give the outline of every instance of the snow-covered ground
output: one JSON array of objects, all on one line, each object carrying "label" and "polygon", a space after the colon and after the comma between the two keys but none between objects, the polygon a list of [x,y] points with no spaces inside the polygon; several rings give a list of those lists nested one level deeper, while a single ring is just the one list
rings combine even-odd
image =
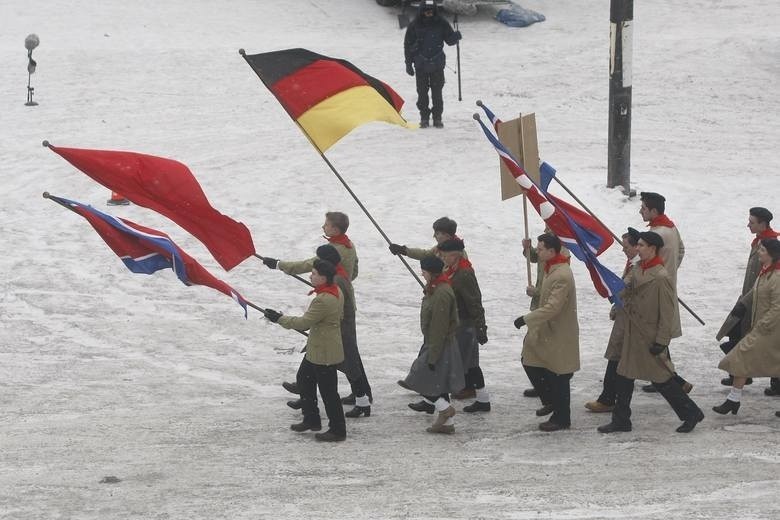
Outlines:
[{"label": "snow-covered ground", "polygon": [[[750,240],[746,209],[760,204],[780,215],[776,150],[780,129],[780,3],[767,0],[708,0],[635,2],[632,187],[666,194],[668,213],[682,231],[687,253],[679,275],[679,294],[707,323],[705,327],[683,314],[684,336],[671,346],[680,372],[695,385],[692,395],[708,416],[691,435],[676,434],[677,419],[661,397],[636,393],[634,432],[604,436],[595,431],[609,417],[587,413],[581,405],[598,395],[611,323],[582,266],[576,265],[583,369],[572,380],[573,429],[548,435],[537,431],[536,400],[519,397],[528,384],[520,364],[521,335],[511,321],[528,307],[520,243],[523,221],[521,200],[499,201],[498,159],[470,117],[479,98],[504,119],[535,111],[542,158],[558,168],[560,178],[616,232],[641,224],[638,202],[606,187],[609,2],[530,0],[522,5],[546,14],[547,21],[524,29],[507,28],[484,15],[461,19],[463,102],[457,102],[456,75],[447,70],[445,130],[408,131],[381,123],[360,127],[327,153],[393,241],[420,246],[432,244],[430,223],[444,214],[457,220],[482,285],[490,338],[481,357],[494,408],[488,415],[457,414],[455,436],[425,434],[430,417],[406,409],[413,396],[396,386],[419,348],[419,287],[239,54],[300,47],[349,60],[394,87],[407,101],[405,115],[416,121],[414,83],[405,72],[395,12],[370,0],[222,1],[54,1],[32,4],[0,0],[0,141],[2,276],[0,347],[0,518],[83,518],[502,518],[778,518],[780,399],[764,397],[765,378],[748,387],[738,416],[718,417],[708,409],[724,399],[715,331],[739,292]],[[295,377],[302,337],[270,324],[252,310],[247,321],[232,300],[205,287],[184,287],[170,271],[147,277],[130,274],[83,219],[40,197],[44,190],[103,208],[108,192],[39,144],[45,139],[62,146],[137,151],[176,159],[190,166],[215,207],[248,225],[260,254],[290,259],[309,257],[319,243],[324,211],[344,210],[353,218],[349,234],[357,244],[361,268],[357,284],[359,344],[375,396],[371,417],[348,422],[348,442],[333,447],[288,430],[299,416],[286,407],[281,381]],[[258,304],[296,313],[306,307],[306,286],[251,259],[225,274],[200,243],[165,218],[138,206],[106,211],[166,232],[208,268]],[[38,33],[35,108],[24,106],[26,81],[24,37]],[[618,271],[623,257],[615,246],[601,258]],[[531,234],[541,232],[542,221],[531,214]]]}]

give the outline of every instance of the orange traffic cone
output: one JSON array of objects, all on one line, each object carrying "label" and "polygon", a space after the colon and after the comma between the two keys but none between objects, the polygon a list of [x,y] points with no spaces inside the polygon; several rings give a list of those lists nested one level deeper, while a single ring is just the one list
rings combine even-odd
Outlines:
[{"label": "orange traffic cone", "polygon": [[123,196],[117,193],[112,191],[111,198],[107,201],[107,205],[113,206],[122,205],[129,205],[130,201]]}]

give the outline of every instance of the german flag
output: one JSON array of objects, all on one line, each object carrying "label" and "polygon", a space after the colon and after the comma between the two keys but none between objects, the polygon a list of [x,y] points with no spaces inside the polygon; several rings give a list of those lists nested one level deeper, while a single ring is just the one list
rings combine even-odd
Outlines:
[{"label": "german flag", "polygon": [[266,86],[276,97],[291,117],[299,124],[316,148],[323,152],[356,127],[371,121],[382,121],[410,128],[410,124],[399,114],[404,102],[394,90],[384,83],[366,74],[349,62],[321,55],[302,48],[298,48],[251,55],[246,55],[243,49],[239,51]]}]

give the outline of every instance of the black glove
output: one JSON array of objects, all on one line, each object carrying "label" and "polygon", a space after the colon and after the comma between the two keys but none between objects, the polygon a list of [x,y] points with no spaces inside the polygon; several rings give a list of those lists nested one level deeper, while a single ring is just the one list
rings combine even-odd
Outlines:
[{"label": "black glove", "polygon": [[650,352],[652,355],[657,356],[661,354],[667,347],[666,345],[662,345],[658,343],[654,343],[650,348]]},{"label": "black glove", "polygon": [[279,261],[279,260],[274,258],[268,257],[264,257],[262,261],[265,265],[271,269],[276,269],[278,265]]},{"label": "black glove", "polygon": [[428,369],[431,371],[435,371],[435,364],[431,363],[428,363]]},{"label": "black glove", "polygon": [[519,329],[526,325],[526,323],[523,316],[521,316],[514,321],[514,326],[518,329]]},{"label": "black glove", "polygon": [[393,243],[392,242],[389,246],[389,248],[390,252],[394,255],[402,255],[406,256],[407,254],[407,248],[405,245],[401,245]]},{"label": "black glove", "polygon": [[411,76],[414,76],[414,69],[411,62],[407,62],[406,65],[406,73]]},{"label": "black glove", "polygon": [[458,41],[462,39],[462,35],[460,31],[459,30],[455,30],[457,31],[454,31],[454,35],[456,39],[456,41]]},{"label": "black glove", "polygon": [[488,342],[487,330],[487,326],[486,326],[479,328],[476,332],[476,336],[477,340],[480,345],[483,345]]},{"label": "black glove", "polygon": [[263,312],[266,318],[272,322],[276,323],[282,315],[282,313],[278,311],[269,308],[265,308]]},{"label": "black glove", "polygon": [[742,318],[746,315],[747,309],[745,305],[740,301],[735,305],[731,312],[732,315],[736,317],[741,319]]}]

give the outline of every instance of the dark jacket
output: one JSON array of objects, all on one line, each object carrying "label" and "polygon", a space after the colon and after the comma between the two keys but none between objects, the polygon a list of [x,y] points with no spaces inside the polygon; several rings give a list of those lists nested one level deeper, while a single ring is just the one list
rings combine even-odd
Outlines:
[{"label": "dark jacket", "polygon": [[404,43],[405,60],[407,64],[414,63],[415,69],[419,72],[431,72],[444,69],[446,62],[443,46],[445,42],[451,46],[456,44],[461,38],[460,31],[454,31],[448,21],[437,13],[432,18],[427,18],[420,13],[409,25],[405,34]]}]

